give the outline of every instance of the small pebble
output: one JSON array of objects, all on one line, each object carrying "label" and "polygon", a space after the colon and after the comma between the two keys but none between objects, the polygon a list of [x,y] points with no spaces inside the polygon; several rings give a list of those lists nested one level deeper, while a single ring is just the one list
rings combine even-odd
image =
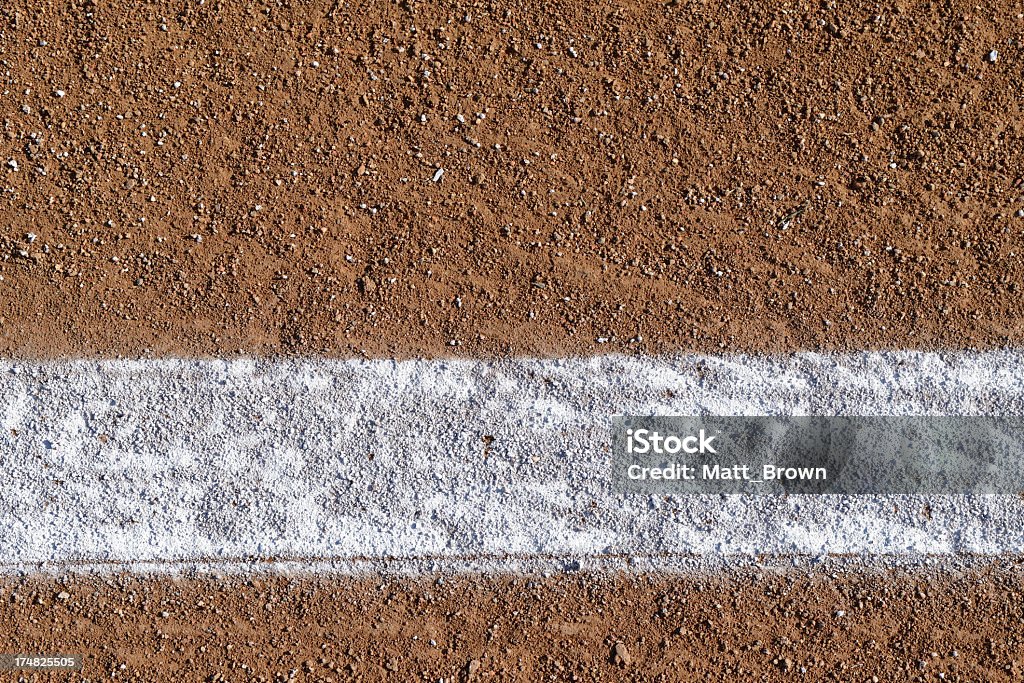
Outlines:
[{"label": "small pebble", "polygon": [[997,62],[999,55],[998,50],[992,50],[988,55],[988,61],[992,63]]}]

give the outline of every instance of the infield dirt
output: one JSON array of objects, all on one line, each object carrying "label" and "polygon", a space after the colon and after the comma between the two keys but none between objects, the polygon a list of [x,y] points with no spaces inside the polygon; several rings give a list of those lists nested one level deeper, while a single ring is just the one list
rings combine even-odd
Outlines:
[{"label": "infield dirt", "polygon": [[264,354],[411,356],[569,355],[602,352],[989,347],[1021,343],[1024,126],[1021,3],[780,3],[765,9],[695,2],[494,4],[416,3],[95,3],[6,3],[0,10],[3,134],[0,138],[0,353],[21,357]]},{"label": "infield dirt", "polygon": [[714,577],[621,577],[579,574],[553,578],[435,577],[416,580],[280,577],[156,580],[124,576],[111,578],[35,579],[1,584],[0,621],[9,626],[0,637],[0,650],[46,654],[86,654],[80,673],[45,674],[38,680],[141,680],[272,681],[423,680],[568,681],[793,680],[862,681],[929,680],[1018,681],[1023,667],[1019,630],[1024,617],[1020,567],[993,564],[965,574],[932,571],[844,572],[830,576],[767,569]]}]

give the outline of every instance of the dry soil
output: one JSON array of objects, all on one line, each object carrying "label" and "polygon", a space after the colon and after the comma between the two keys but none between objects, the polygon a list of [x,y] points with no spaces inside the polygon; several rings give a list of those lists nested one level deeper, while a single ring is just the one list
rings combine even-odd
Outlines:
[{"label": "dry soil", "polygon": [[727,577],[609,576],[571,575],[554,578],[432,577],[418,580],[278,577],[157,580],[127,576],[110,578],[30,579],[0,583],[0,651],[33,654],[83,654],[82,672],[41,675],[37,680],[264,681],[547,681],[820,680],[864,683],[879,680],[1012,681],[1024,674],[1021,626],[1024,621],[1024,587],[1019,567],[1005,565],[976,568],[972,573],[843,571],[832,576],[795,571],[749,570]]},{"label": "dry soil", "polygon": [[76,2],[6,2],[0,9],[0,353],[19,356],[184,354],[499,355],[743,350],[989,347],[1021,343],[1024,210],[1024,6],[1019,2],[843,2],[726,4],[682,1],[501,3],[402,2]]}]

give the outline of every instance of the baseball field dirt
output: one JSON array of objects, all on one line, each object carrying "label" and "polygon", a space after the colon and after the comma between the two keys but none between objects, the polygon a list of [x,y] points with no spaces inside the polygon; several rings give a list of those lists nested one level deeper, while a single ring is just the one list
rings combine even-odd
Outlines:
[{"label": "baseball field dirt", "polygon": [[767,7],[691,2],[492,4],[407,2],[145,3],[7,3],[1,8],[2,64],[0,351],[18,357],[260,354],[558,356],[604,352],[990,347],[1021,343],[1024,124],[1021,3],[774,3]]},{"label": "baseball field dirt", "polygon": [[282,0],[249,3],[10,0],[0,4],[0,477],[0,669],[11,655],[82,655],[78,672],[0,671],[0,681],[293,681],[1014,681],[1024,676],[1021,496],[626,496],[610,492],[607,451],[613,414],[1024,415],[1024,5],[1019,0],[723,3],[688,0],[489,2]]},{"label": "baseball field dirt", "polygon": [[6,625],[0,647],[15,651],[87,653],[81,672],[42,675],[35,680],[376,681],[680,681],[684,680],[957,681],[1014,681],[1023,673],[1020,628],[1024,620],[1024,592],[1019,565],[992,563],[965,574],[924,571],[812,573],[769,569],[708,577],[572,575],[555,578],[425,577],[419,579],[262,576],[148,580],[118,574],[105,579],[34,579],[1,585],[0,619]]}]

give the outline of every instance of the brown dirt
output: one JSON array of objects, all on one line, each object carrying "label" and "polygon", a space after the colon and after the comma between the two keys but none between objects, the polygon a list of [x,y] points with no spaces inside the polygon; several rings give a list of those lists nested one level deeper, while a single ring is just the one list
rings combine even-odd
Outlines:
[{"label": "brown dirt", "polygon": [[583,354],[606,350],[630,351],[989,347],[1024,342],[1021,259],[1024,199],[1024,71],[1022,3],[780,3],[766,9],[698,2],[579,3],[567,0],[513,5],[402,2],[137,3],[77,0],[67,3],[7,2],[0,5],[0,104],[0,354],[20,356],[267,353],[406,355]]},{"label": "brown dirt", "polygon": [[81,673],[52,675],[52,680],[111,680],[170,680],[285,681],[293,671],[297,681],[465,680],[471,666],[475,680],[585,681],[784,680],[872,681],[925,680],[970,681],[1018,681],[1024,670],[1021,628],[1024,618],[1024,582],[1018,568],[984,568],[965,575],[847,572],[828,578],[770,571],[740,573],[730,578],[572,576],[550,579],[472,577],[422,580],[311,578],[148,580],[137,578],[55,580],[31,579],[0,584],[0,652],[86,655]]}]

